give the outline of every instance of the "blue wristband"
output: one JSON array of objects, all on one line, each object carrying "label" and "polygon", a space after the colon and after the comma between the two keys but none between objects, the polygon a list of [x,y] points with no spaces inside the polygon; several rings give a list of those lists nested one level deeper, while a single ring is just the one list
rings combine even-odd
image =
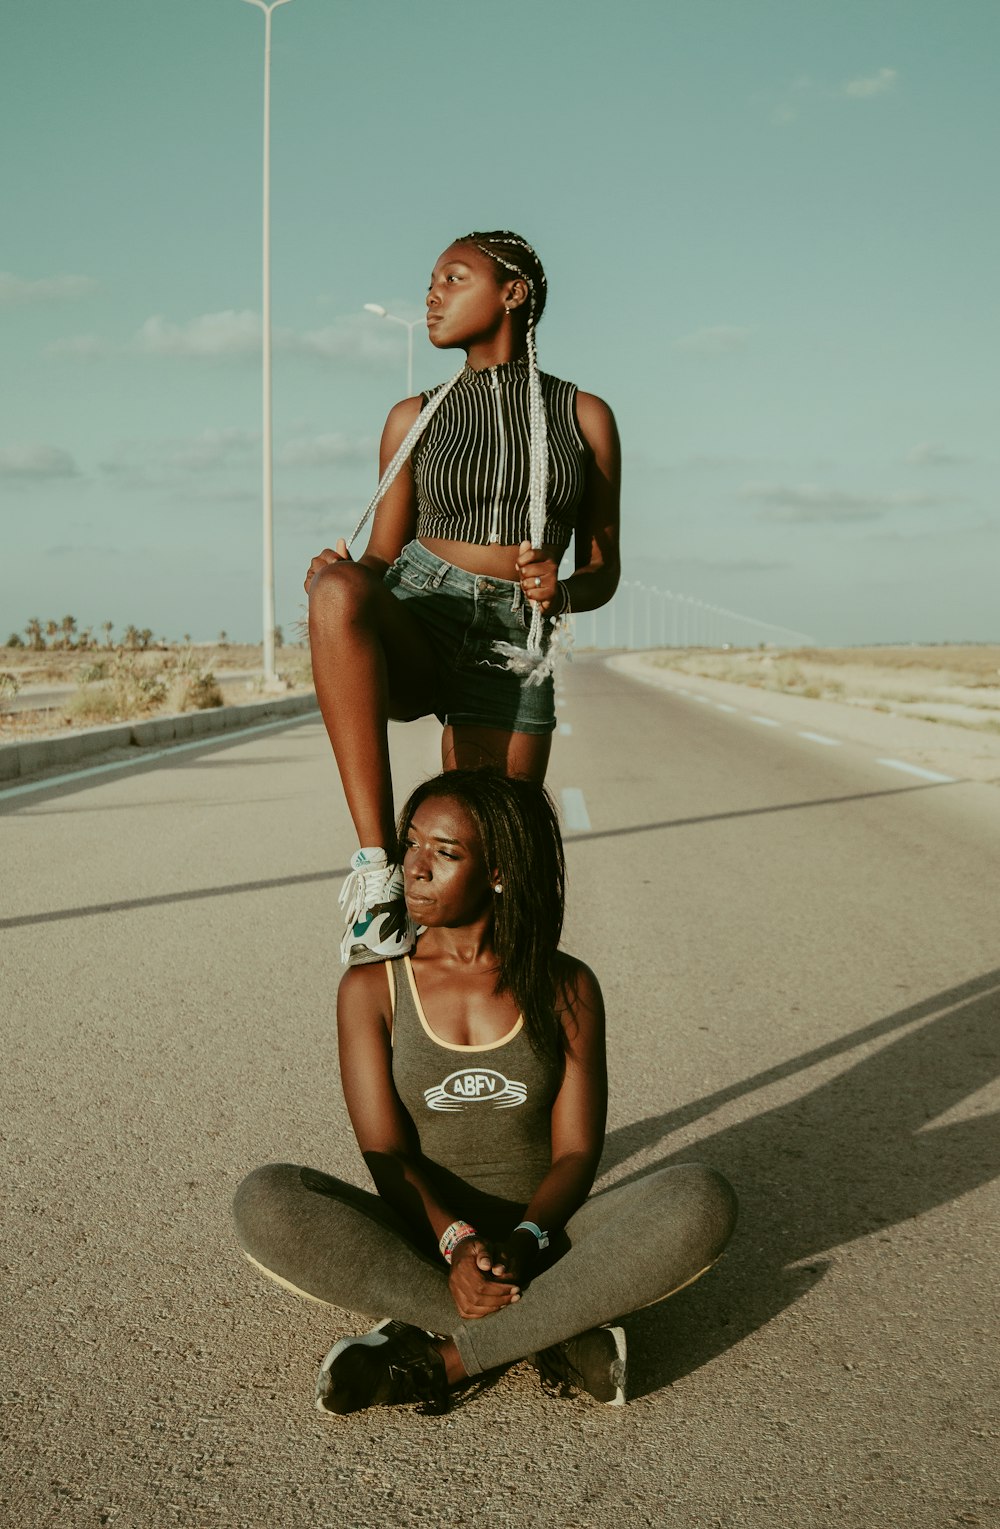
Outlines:
[{"label": "blue wristband", "polygon": [[549,1246],[549,1235],[536,1224],[528,1221],[523,1221],[514,1228],[515,1232],[523,1230],[528,1231],[536,1238],[539,1250],[543,1250]]}]

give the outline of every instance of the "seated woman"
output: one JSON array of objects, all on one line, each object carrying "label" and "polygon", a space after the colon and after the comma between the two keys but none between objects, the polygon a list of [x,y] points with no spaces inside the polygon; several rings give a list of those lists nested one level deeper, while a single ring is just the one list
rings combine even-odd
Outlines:
[{"label": "seated woman", "polygon": [[530,1355],[546,1381],[568,1384],[612,1404],[624,1402],[625,1343],[622,1331],[605,1323],[663,1298],[699,1277],[724,1250],[735,1220],[735,1195],[721,1175],[697,1163],[668,1167],[588,1199],[603,1147],[607,1091],[602,997],[587,966],[558,949],[564,907],[564,860],[551,800],[538,784],[478,770],[448,772],[417,787],[402,812],[399,835],[408,911],[422,931],[411,957],[348,969],[338,991],[341,1080],[354,1131],[377,1191],[375,1195],[310,1168],[271,1164],[248,1175],[236,1193],[234,1211],[240,1246],[260,1270],[294,1291],[381,1322],[371,1333],[336,1342],[320,1369],[316,1405],[334,1413],[418,1400],[437,1412],[447,1409],[450,1386]]}]

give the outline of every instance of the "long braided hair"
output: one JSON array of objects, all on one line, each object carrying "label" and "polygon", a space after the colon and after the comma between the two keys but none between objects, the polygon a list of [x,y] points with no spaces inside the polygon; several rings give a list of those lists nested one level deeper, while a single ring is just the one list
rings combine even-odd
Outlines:
[{"label": "long braided hair", "polygon": [[[548,444],[547,421],[537,360],[535,330],[544,310],[547,293],[547,280],[537,253],[525,239],[508,229],[485,232],[472,232],[452,241],[457,244],[471,244],[495,263],[499,282],[514,274],[527,285],[528,296],[525,338],[528,364],[530,451],[529,480],[529,538],[534,548],[543,544],[548,480]],[[351,546],[399,473],[432,418],[465,370],[464,366],[429,397],[384,472],[372,498],[346,544]],[[551,669],[551,663],[542,662],[544,627],[539,603],[533,602],[527,654],[507,644],[502,645],[509,667],[526,676],[529,683],[540,682]]]},{"label": "long braided hair", "polygon": [[556,812],[545,788],[531,781],[508,777],[491,768],[448,771],[423,782],[412,792],[399,817],[397,856],[401,863],[412,820],[419,807],[430,798],[449,799],[462,804],[475,824],[488,868],[497,870],[503,891],[493,899],[493,942],[499,968],[495,992],[511,992],[523,1016],[525,1033],[536,1052],[550,1058],[561,1056],[565,1046],[565,1031],[555,1011],[562,988],[558,950],[563,920],[565,893],[565,861]]}]

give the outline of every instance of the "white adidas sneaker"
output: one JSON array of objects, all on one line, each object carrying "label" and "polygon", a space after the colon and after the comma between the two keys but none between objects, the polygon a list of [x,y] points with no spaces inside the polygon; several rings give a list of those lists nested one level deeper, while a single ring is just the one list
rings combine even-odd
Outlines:
[{"label": "white adidas sneaker", "polygon": [[341,945],[341,958],[344,965],[366,964],[399,957],[413,949],[416,929],[407,911],[403,893],[402,868],[388,864],[386,851],[378,847],[360,848],[351,858],[351,870],[342,889],[339,900],[347,926]]}]

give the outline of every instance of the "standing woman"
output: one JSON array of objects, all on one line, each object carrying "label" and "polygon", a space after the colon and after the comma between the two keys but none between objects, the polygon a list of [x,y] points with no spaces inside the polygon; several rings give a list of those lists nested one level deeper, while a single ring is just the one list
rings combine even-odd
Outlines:
[{"label": "standing woman", "polygon": [[542,1376],[616,1405],[624,1402],[626,1341],[613,1319],[663,1299],[705,1273],[727,1244],[736,1214],[735,1193],[719,1173],[699,1163],[670,1164],[590,1195],[604,1145],[607,1092],[604,1013],[600,986],[588,966],[559,949],[564,903],[564,860],[556,816],[546,793],[532,783],[480,769],[444,773],[418,786],[401,814],[400,832],[407,904],[423,928],[411,957],[351,968],[340,982],[337,1001],[341,1083],[358,1145],[376,1193],[307,1167],[275,1163],[253,1171],[237,1189],[234,1210],[240,1246],[257,1268],[290,1290],[380,1322],[366,1336],[340,1338],[322,1362],[316,1404],[333,1413],[417,1400],[444,1411],[452,1385],[531,1355]]},{"label": "standing woman", "polygon": [[[555,723],[552,673],[554,627],[557,617],[606,605],[617,586],[620,453],[614,418],[605,402],[537,369],[534,333],[545,306],[546,278],[537,254],[520,235],[499,231],[467,234],[447,247],[434,267],[426,299],[428,335],[435,348],[464,350],[467,364],[446,384],[394,406],[383,430],[375,517],[366,552],[354,562],[343,539],[313,559],[306,579],[315,687],[360,845],[341,896],[347,925],[341,957],[353,965],[393,958],[412,948],[414,928],[403,901],[401,871],[394,862],[394,811],[386,723],[435,713],[443,724],[442,761],[445,769],[493,766],[512,776],[543,782]],[[559,563],[573,541],[575,572],[559,581]]]}]

